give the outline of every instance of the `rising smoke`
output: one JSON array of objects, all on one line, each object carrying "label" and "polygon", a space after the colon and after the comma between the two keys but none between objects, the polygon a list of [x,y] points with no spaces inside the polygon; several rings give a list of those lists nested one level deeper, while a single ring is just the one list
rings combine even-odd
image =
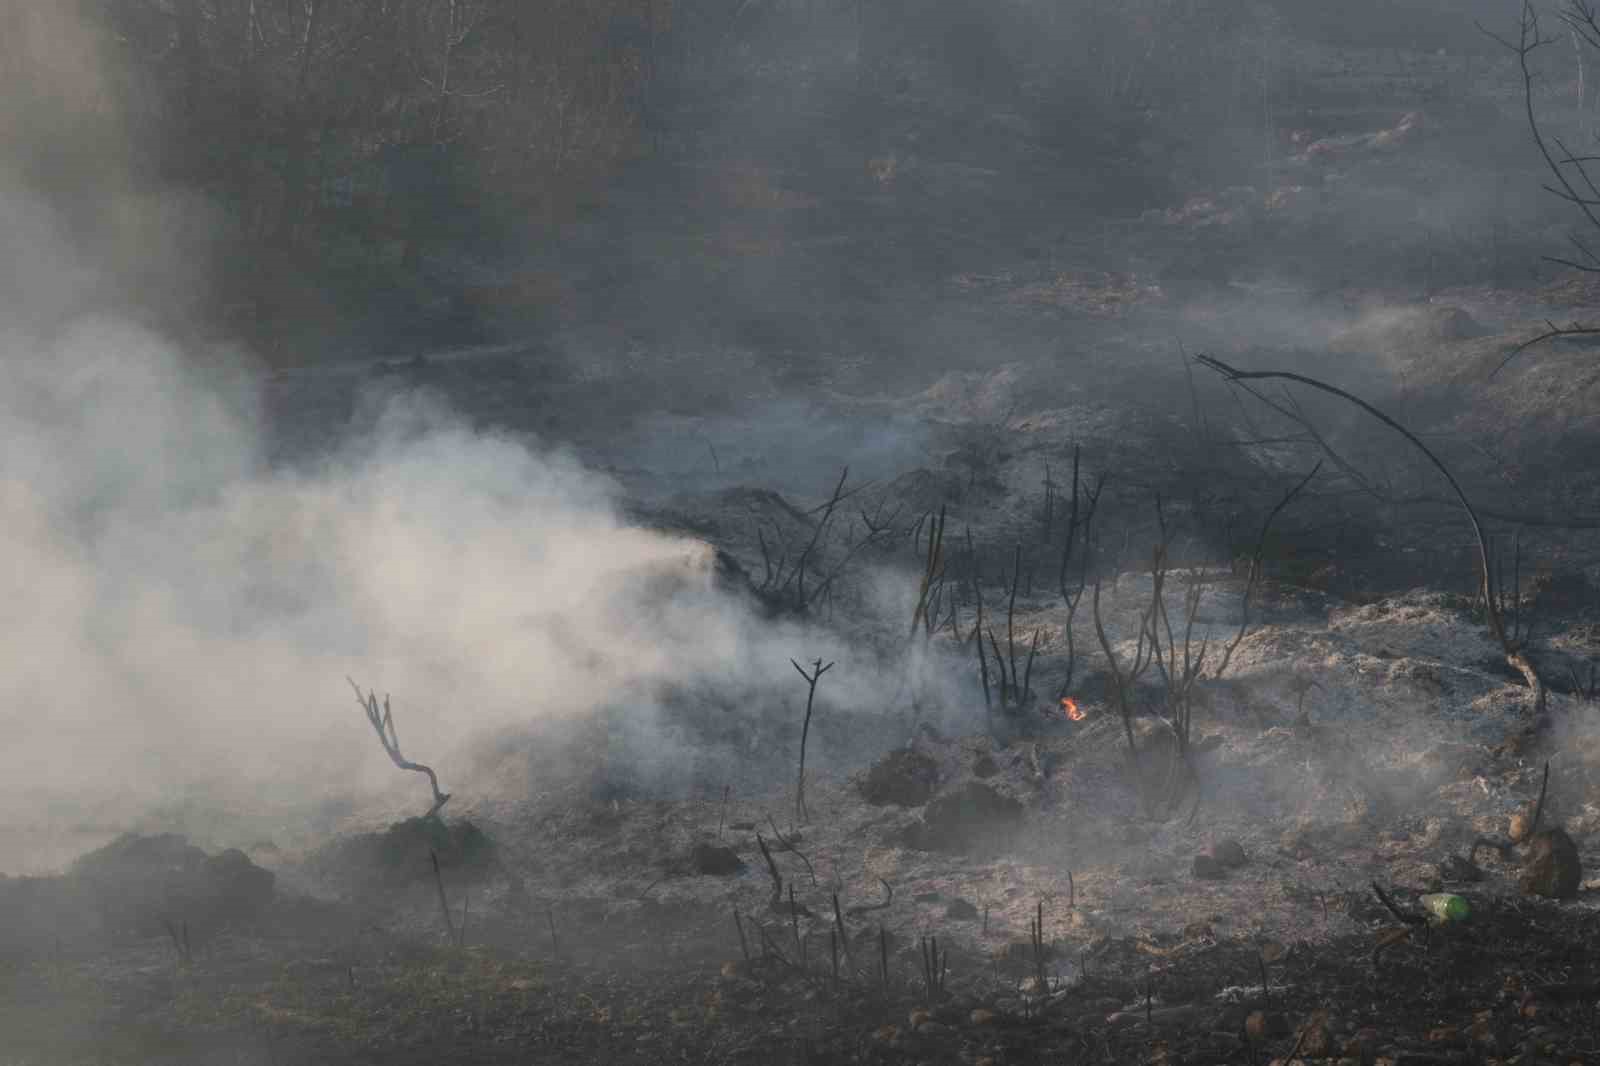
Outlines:
[{"label": "rising smoke", "polygon": [[[9,114],[0,207],[5,244],[0,270],[0,520],[6,542],[0,695],[8,868],[35,869],[60,861],[59,836],[79,828],[163,827],[161,811],[213,812],[224,836],[228,813],[264,812],[285,824],[335,799],[348,806],[384,793],[398,806],[418,806],[417,780],[390,767],[354,704],[345,677],[392,694],[406,754],[433,763],[462,806],[473,799],[473,751],[480,740],[554,721],[602,719],[626,735],[615,749],[644,783],[682,780],[685,767],[705,761],[692,736],[668,727],[666,702],[717,692],[759,741],[762,717],[783,713],[796,697],[789,656],[840,658],[828,695],[834,707],[881,705],[896,678],[876,682],[860,654],[802,626],[760,620],[747,601],[713,582],[713,554],[703,543],[630,527],[619,516],[616,487],[559,449],[471,429],[438,401],[416,394],[369,394],[341,445],[292,471],[265,462],[256,381],[244,357],[199,349],[131,314],[150,277],[195,277],[180,265],[195,248],[149,239],[131,271],[129,241],[172,230],[157,221],[193,217],[173,199],[143,192],[120,146],[105,150],[94,188],[55,198],[25,164],[40,144],[78,160],[90,151],[70,131],[103,127],[109,96],[92,35],[66,15],[16,10],[7,16],[46,52],[69,53],[75,61],[28,70],[35,108],[64,107],[72,120],[51,126],[36,110]],[[102,200],[93,226],[74,213],[86,198]]]}]

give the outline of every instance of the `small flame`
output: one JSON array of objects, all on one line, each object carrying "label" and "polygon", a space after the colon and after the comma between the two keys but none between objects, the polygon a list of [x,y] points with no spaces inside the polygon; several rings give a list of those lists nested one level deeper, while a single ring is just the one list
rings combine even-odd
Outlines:
[{"label": "small flame", "polygon": [[1087,713],[1080,709],[1078,705],[1074,699],[1068,697],[1061,699],[1061,704],[1063,711],[1067,718],[1073,721],[1082,721],[1087,717]]}]

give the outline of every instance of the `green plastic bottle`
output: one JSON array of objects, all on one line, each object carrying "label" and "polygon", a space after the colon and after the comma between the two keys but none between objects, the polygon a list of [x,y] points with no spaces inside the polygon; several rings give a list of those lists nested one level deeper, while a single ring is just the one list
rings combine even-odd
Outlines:
[{"label": "green plastic bottle", "polygon": [[1447,924],[1463,922],[1470,917],[1470,906],[1462,896],[1449,893],[1435,893],[1422,896],[1421,902],[1433,921],[1438,924]]}]

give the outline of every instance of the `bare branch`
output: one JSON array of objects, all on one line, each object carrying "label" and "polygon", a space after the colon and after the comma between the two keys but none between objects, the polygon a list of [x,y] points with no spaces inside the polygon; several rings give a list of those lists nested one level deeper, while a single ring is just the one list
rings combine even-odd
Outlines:
[{"label": "bare branch", "polygon": [[386,753],[398,768],[422,773],[427,776],[433,795],[433,804],[423,817],[436,817],[439,811],[450,798],[450,794],[441,792],[435,772],[428,766],[407,760],[401,752],[388,697],[384,699],[381,710],[374,690],[366,693],[351,679],[346,677]]}]

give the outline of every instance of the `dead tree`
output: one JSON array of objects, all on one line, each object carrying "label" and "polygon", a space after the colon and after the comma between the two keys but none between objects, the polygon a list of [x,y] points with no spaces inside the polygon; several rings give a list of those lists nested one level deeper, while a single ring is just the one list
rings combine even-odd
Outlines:
[{"label": "dead tree", "polygon": [[1534,694],[1535,719],[1542,717],[1546,704],[1546,687],[1526,652],[1525,635],[1507,626],[1502,590],[1491,546],[1477,513],[1459,483],[1438,457],[1410,430],[1372,405],[1342,389],[1300,374],[1280,371],[1243,371],[1207,355],[1197,355],[1197,361],[1232,382],[1273,379],[1291,381],[1336,397],[1354,405],[1398,433],[1417,449],[1443,477],[1467,519],[1476,542],[1480,566],[1480,595],[1486,605],[1485,614],[1490,631],[1500,645],[1507,663],[1522,676]]},{"label": "dead tree", "polygon": [[444,805],[450,798],[450,794],[441,792],[435,771],[426,765],[407,760],[401,753],[388,696],[383,699],[381,709],[374,690],[365,693],[352,679],[347,678],[372,727],[376,733],[387,755],[398,768],[425,774],[429,781],[433,796],[432,804],[423,817],[436,818]]},{"label": "dead tree", "polygon": [[808,685],[808,696],[803,724],[799,760],[795,815],[797,823],[802,822],[807,818],[804,796],[806,746],[814,707],[814,701],[817,685],[823,675],[836,664],[831,662],[825,665],[818,659],[813,661],[810,673],[792,658],[791,663]]},{"label": "dead tree", "polygon": [[[1578,210],[1589,229],[1600,235],[1600,176],[1590,170],[1600,159],[1595,154],[1575,154],[1560,136],[1548,132],[1537,115],[1533,86],[1536,77],[1529,60],[1539,49],[1559,42],[1559,37],[1543,35],[1538,12],[1531,0],[1523,0],[1516,41],[1479,27],[1482,32],[1515,54],[1522,80],[1525,118],[1539,154],[1555,184],[1544,185],[1545,190]],[[1600,11],[1591,0],[1568,0],[1556,15],[1566,26],[1575,42],[1600,51]],[[1525,351],[1541,343],[1557,338],[1600,334],[1600,325],[1572,322],[1564,326],[1547,319],[1545,330],[1514,347],[1492,371],[1491,378]],[[1590,274],[1600,274],[1600,255],[1580,237],[1575,234],[1568,235],[1576,257],[1545,256],[1545,260]]]}]

